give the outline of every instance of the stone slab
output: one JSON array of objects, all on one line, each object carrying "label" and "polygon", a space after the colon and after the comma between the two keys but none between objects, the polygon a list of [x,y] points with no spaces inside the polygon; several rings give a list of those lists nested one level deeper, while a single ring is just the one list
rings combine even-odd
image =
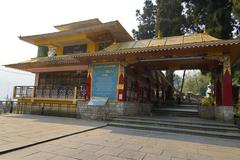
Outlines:
[{"label": "stone slab", "polygon": [[89,121],[71,118],[55,117],[44,116],[32,115],[9,114],[7,115],[0,115],[0,139],[2,143],[0,143],[0,153],[7,152],[7,151],[25,147],[27,146],[36,144],[51,140],[51,139],[55,139],[69,135],[77,133],[82,132],[96,128],[107,125],[105,123],[93,121]]},{"label": "stone slab", "polygon": [[215,118],[218,120],[226,122],[230,122],[233,123],[234,121],[234,117],[233,106],[219,106],[215,107]]},{"label": "stone slab", "polygon": [[[74,159],[93,160],[125,160],[130,159],[153,160],[174,160],[172,159],[181,160],[222,160],[239,160],[240,154],[240,140],[233,140],[214,138],[198,136],[178,134],[169,133],[154,131],[148,131],[110,127],[103,128],[83,133],[64,138],[24,149],[1,155],[0,154],[0,159],[10,160],[35,159],[50,159],[48,160],[63,159],[70,160]],[[112,143],[121,144],[111,148]],[[71,147],[78,143],[82,145],[77,145],[73,148]]]}]

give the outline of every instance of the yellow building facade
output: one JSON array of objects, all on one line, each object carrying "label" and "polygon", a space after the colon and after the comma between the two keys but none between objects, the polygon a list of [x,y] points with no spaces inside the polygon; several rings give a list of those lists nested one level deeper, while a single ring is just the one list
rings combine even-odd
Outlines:
[{"label": "yellow building facade", "polygon": [[[228,83],[230,71],[226,64],[234,63],[240,59],[240,40],[221,40],[213,37],[205,33],[170,37],[157,38],[135,41],[118,21],[103,23],[97,19],[88,20],[55,26],[58,32],[27,36],[20,36],[20,39],[39,47],[37,56],[31,59],[20,63],[7,65],[9,67],[31,72],[37,74],[34,86],[16,86],[14,89],[14,96],[22,106],[45,106],[45,110],[50,110],[55,107],[61,108],[61,106],[70,105],[75,108],[74,113],[82,117],[87,116],[95,116],[103,109],[96,105],[89,105],[89,101],[94,97],[102,97],[107,98],[108,102],[105,106],[104,115],[112,116],[121,115],[133,115],[150,113],[153,100],[164,101],[164,93],[168,86],[173,88],[178,95],[178,92],[166,79],[165,75],[160,71],[168,69],[176,70],[195,69],[199,69],[203,71],[212,71],[218,84],[220,83],[219,94],[217,96],[218,105],[224,107],[218,112],[222,112],[232,107],[232,102],[228,98],[224,98],[225,93],[231,94],[231,84]],[[31,109],[27,112],[32,112]]]}]

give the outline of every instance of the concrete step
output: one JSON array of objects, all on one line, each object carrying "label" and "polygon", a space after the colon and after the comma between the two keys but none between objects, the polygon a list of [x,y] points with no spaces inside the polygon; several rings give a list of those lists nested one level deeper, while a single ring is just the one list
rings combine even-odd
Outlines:
[{"label": "concrete step", "polygon": [[192,105],[186,104],[180,104],[173,107],[174,108],[180,108],[184,109],[182,108],[191,109],[197,109],[199,105],[194,105],[190,104]]},{"label": "concrete step", "polygon": [[240,139],[240,133],[231,132],[227,132],[211,131],[207,131],[198,129],[194,129],[178,128],[166,126],[152,125],[139,124],[123,123],[111,122],[107,124],[110,126],[111,126],[127,128],[139,129],[146,130],[164,131],[168,132],[181,133],[196,135],[208,136],[224,138],[235,139]]},{"label": "concrete step", "polygon": [[133,119],[120,118],[116,118],[111,121],[118,123],[127,123],[143,125],[147,125],[158,126],[165,127],[182,128],[189,129],[200,130],[209,131],[226,132],[233,132],[240,133],[240,130],[237,128],[233,126],[221,126],[215,125],[199,124],[195,124],[181,123],[165,121],[145,120]]},{"label": "concrete step", "polygon": [[187,108],[181,108],[175,107],[171,108],[169,107],[167,108],[159,108],[155,109],[157,108],[153,109],[153,111],[152,112],[157,115],[166,115],[175,116],[190,117],[198,117],[199,115],[198,111],[197,109]]},{"label": "concrete step", "polygon": [[196,108],[183,108],[177,107],[173,107],[171,108],[158,108],[154,110],[159,111],[170,111],[183,112],[198,113],[198,109]]},{"label": "concrete step", "polygon": [[175,106],[186,107],[196,107],[200,104],[178,104]]},{"label": "concrete step", "polygon": [[236,128],[236,125],[232,124],[233,123],[228,123],[220,122],[213,120],[209,120],[197,118],[193,118],[175,117],[165,117],[161,116],[161,117],[156,116],[150,117],[128,116],[122,116],[117,118],[126,119],[140,120],[147,121],[165,122],[170,122],[184,124],[194,124],[203,125],[212,126],[225,127],[229,127]]}]

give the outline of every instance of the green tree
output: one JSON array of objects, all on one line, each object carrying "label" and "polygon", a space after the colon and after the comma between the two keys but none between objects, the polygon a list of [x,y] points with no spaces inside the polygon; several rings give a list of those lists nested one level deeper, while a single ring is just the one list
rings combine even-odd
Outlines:
[{"label": "green tree", "polygon": [[207,15],[206,9],[206,5],[208,2],[208,0],[185,0],[183,3],[185,7],[186,24],[185,32],[191,33],[193,32],[200,33],[204,31],[205,22]]},{"label": "green tree", "polygon": [[[157,6],[156,26],[155,31],[156,29],[156,37],[165,37],[181,35],[184,33],[185,16],[184,18],[183,11],[182,0],[156,0]],[[166,70],[166,77],[173,86],[174,82],[174,71],[170,70]],[[173,100],[173,89],[169,86],[166,93],[166,97],[169,101]]]},{"label": "green tree", "polygon": [[232,38],[232,33],[234,24],[234,20],[232,17],[232,6],[231,1],[227,0],[210,0],[209,4],[207,6],[207,11],[206,26],[206,30],[209,34],[222,39],[227,39]]},{"label": "green tree", "polygon": [[232,66],[233,82],[233,85],[240,85],[240,69],[239,71],[240,65],[240,61],[239,61],[234,64]]},{"label": "green tree", "polygon": [[156,12],[156,7],[151,0],[147,0],[144,2],[143,13],[140,12],[140,10],[136,10],[136,15],[138,23],[139,21],[138,30],[133,29],[132,31],[134,38],[138,40],[145,39],[149,39],[154,37],[155,35],[155,30]]},{"label": "green tree", "polygon": [[179,75],[175,74],[174,75],[173,80],[174,83],[174,87],[178,90],[180,90],[182,81],[182,79]]},{"label": "green tree", "polygon": [[240,0],[232,0],[233,4],[233,12],[235,17],[240,21]]},{"label": "green tree", "polygon": [[231,1],[227,0],[200,0],[202,1],[196,0],[185,0],[186,12],[188,31],[193,32],[201,32],[205,29],[207,33],[215,37],[223,39],[227,39],[232,38],[233,34],[232,33],[234,29],[236,24],[234,18],[233,20],[232,11],[232,5]]},{"label": "green tree", "polygon": [[155,27],[156,32],[156,36],[166,37],[169,36],[174,36],[181,35],[184,33],[183,30],[185,22],[185,16],[184,18],[183,11],[182,0],[156,0],[157,4],[157,8],[156,25],[156,29]]},{"label": "green tree", "polygon": [[203,96],[205,96],[207,88],[207,86],[211,80],[211,78],[210,74],[206,74],[206,75],[201,74],[201,72],[197,71],[199,72],[191,72],[186,75],[185,82],[183,87],[183,91],[184,93],[191,92],[195,94],[199,94]]}]

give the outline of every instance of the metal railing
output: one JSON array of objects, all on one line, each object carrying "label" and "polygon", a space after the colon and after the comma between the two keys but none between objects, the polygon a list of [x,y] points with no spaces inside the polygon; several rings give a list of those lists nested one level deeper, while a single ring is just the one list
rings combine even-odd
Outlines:
[{"label": "metal railing", "polygon": [[13,97],[18,99],[19,98],[45,98],[64,99],[85,99],[86,93],[86,87],[84,86],[77,87],[71,86],[16,86],[15,85],[13,94],[14,93]]},{"label": "metal railing", "polygon": [[39,103],[23,102],[19,102],[16,107],[15,107],[13,112],[17,114],[30,114],[45,115],[52,116],[50,115],[57,116],[72,117],[76,117],[77,115],[77,105],[75,104],[68,104],[50,103],[45,102],[43,103]]},{"label": "metal railing", "polygon": [[13,97],[16,98],[21,98],[25,97],[26,98],[33,97],[34,93],[35,86],[15,86],[14,88],[14,92],[12,93],[14,93]]},{"label": "metal railing", "polygon": [[16,101],[10,100],[2,100],[4,101],[0,101],[0,114],[7,113],[12,113],[16,107],[17,103]]},{"label": "metal railing", "polygon": [[201,103],[201,101],[203,97],[204,96],[194,94],[192,93],[187,93],[185,99],[186,102],[189,103],[199,103],[197,104]]}]

